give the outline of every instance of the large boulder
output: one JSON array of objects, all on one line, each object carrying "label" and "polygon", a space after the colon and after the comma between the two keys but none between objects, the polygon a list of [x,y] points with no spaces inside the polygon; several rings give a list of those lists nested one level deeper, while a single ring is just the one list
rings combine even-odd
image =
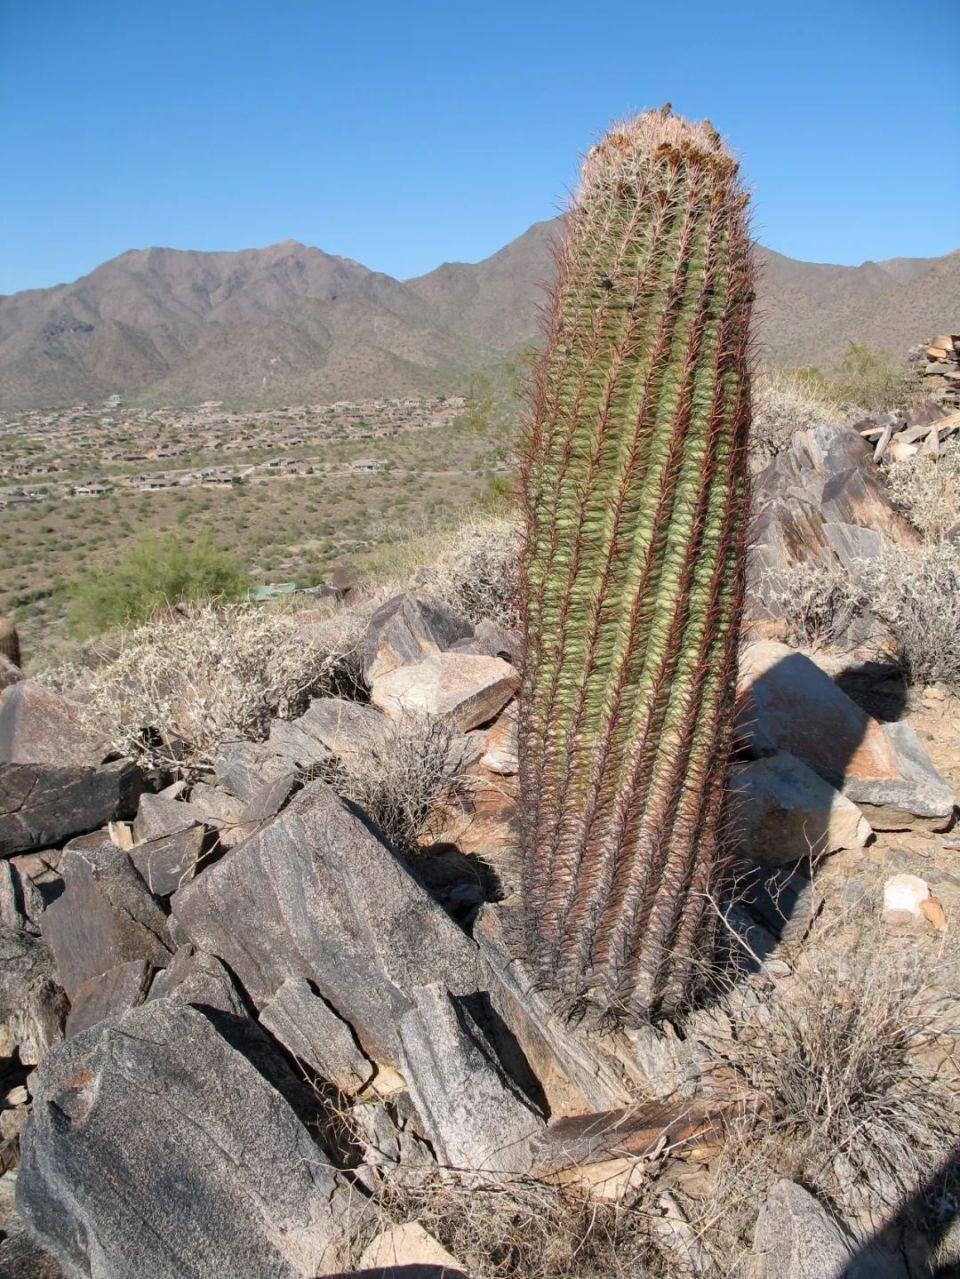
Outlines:
[{"label": "large boulder", "polygon": [[955,798],[952,790],[936,771],[912,729],[904,722],[880,723],[854,703],[830,677],[804,655],[780,643],[765,641],[751,645],[741,658],[738,733],[741,743],[755,756],[773,755],[777,750],[791,753],[858,806],[875,829],[900,829],[912,826],[920,819],[936,827],[951,820]]},{"label": "large boulder", "polygon": [[457,641],[474,635],[472,625],[439,600],[407,593],[389,599],[372,615],[365,638],[362,661],[363,675],[368,684],[404,665],[417,664],[430,654],[450,649]]},{"label": "large boulder", "polygon": [[371,701],[393,719],[400,719],[405,713],[424,714],[440,717],[456,732],[464,733],[496,717],[518,689],[521,678],[516,669],[501,658],[455,652],[436,652],[417,664],[401,666],[374,679],[371,691]]},{"label": "large boulder", "polygon": [[32,680],[24,680],[10,684],[0,695],[0,763],[41,764],[57,766],[88,766],[100,764],[107,753],[108,745],[103,735],[97,733],[84,724],[81,707]]},{"label": "large boulder", "polygon": [[352,1027],[363,1049],[376,1061],[396,1066],[399,1057],[398,1020],[409,1005],[408,991],[430,980],[440,980],[458,994],[476,990],[476,947],[416,881],[359,812],[346,805],[326,783],[317,780],[303,789],[280,815],[173,896],[172,909],[179,928],[199,948],[224,960],[259,1009],[271,1001],[290,976],[305,979]]},{"label": "large boulder", "polygon": [[301,1279],[337,1270],[351,1194],[285,1100],[199,1011],[169,999],[154,1001],[78,1036],[48,1055],[33,1081],[34,1109],[22,1133],[22,1163],[17,1186],[17,1209],[35,1236],[57,1257],[70,1279]]},{"label": "large boulder", "polygon": [[130,860],[128,854],[108,843],[95,850],[73,850],[66,852],[61,865],[65,891],[42,915],[42,936],[56,958],[60,980],[72,1000],[84,984],[124,963],[141,960],[158,969],[168,963],[173,949],[169,939],[165,915]]},{"label": "large boulder", "polygon": [[118,761],[100,767],[60,766],[41,764],[0,764],[0,856],[57,846],[73,836],[98,829],[111,821],[132,818],[146,783],[140,768],[130,761]]}]

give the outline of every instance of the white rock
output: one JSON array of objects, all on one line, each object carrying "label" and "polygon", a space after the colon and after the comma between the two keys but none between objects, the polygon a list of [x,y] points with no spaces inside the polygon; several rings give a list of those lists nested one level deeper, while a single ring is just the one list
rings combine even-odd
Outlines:
[{"label": "white rock", "polygon": [[898,874],[887,879],[884,885],[883,906],[883,918],[885,922],[894,923],[921,921],[925,918],[921,905],[931,896],[929,887],[925,881],[917,876],[909,874]]},{"label": "white rock", "polygon": [[361,1270],[391,1269],[395,1267],[436,1267],[438,1275],[448,1271],[452,1276],[462,1274],[462,1266],[444,1247],[417,1222],[408,1222],[380,1232],[367,1247],[361,1256],[359,1265]]}]

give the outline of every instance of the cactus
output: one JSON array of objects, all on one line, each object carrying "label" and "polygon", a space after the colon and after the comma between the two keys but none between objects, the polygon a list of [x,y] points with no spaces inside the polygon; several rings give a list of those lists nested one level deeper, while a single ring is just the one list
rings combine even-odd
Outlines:
[{"label": "cactus", "polygon": [[729,749],[743,583],[750,394],[749,320],[755,282],[746,202],[736,163],[709,122],[689,124],[663,108],[616,127],[587,156],[558,254],[557,277],[545,322],[546,346],[537,368],[520,488],[526,526],[521,593],[526,646],[520,717],[520,784],[526,945],[545,982],[573,1003],[588,1001],[632,1022],[677,1012],[689,1001],[714,953],[716,912],[712,899],[726,861],[724,782]]},{"label": "cactus", "polygon": [[18,632],[12,619],[0,616],[0,655],[4,656],[17,666],[21,666],[21,653]]}]

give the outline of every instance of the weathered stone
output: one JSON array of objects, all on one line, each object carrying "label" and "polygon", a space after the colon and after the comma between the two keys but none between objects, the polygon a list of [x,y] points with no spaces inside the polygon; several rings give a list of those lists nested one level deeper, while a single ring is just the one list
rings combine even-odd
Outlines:
[{"label": "weathered stone", "polygon": [[349,1025],[318,995],[304,979],[291,977],[282,984],[274,997],[260,1011],[259,1020],[289,1052],[312,1068],[324,1079],[346,1094],[351,1095],[359,1091],[371,1081],[376,1069],[360,1048]]},{"label": "weathered stone", "polygon": [[107,843],[98,850],[70,851],[63,859],[64,892],[42,915],[42,936],[56,959],[61,982],[71,999],[85,982],[123,963],[140,959],[162,968],[169,960],[172,949],[168,939],[166,918],[126,853]]},{"label": "weathered stone", "polygon": [[119,761],[96,768],[65,767],[25,764],[0,764],[0,857],[58,845],[70,837],[104,826],[108,821],[132,817],[145,784],[140,768],[129,761]]},{"label": "weathered stone", "polygon": [[262,780],[257,776],[251,776],[252,785],[249,796],[239,796],[227,790],[211,786],[205,783],[195,783],[191,788],[189,804],[197,812],[204,823],[217,829],[230,826],[238,822],[245,804],[259,792],[269,782],[284,774],[278,769]]},{"label": "weathered stone", "polygon": [[476,989],[476,947],[415,880],[359,813],[352,810],[322,780],[310,783],[280,815],[173,897],[173,913],[196,946],[224,960],[259,1009],[271,1000],[288,977],[304,977],[353,1028],[363,1048],[375,1061],[398,1064],[397,1020],[409,1002],[405,992],[431,978],[441,980],[458,993]]},{"label": "weathered stone", "polygon": [[36,1065],[48,1049],[62,1039],[68,1001],[56,978],[56,967],[49,949],[38,939],[23,931],[0,925],[0,1058],[11,1058],[17,1051],[22,1064]]},{"label": "weathered stone", "polygon": [[410,990],[415,1005],[400,1020],[401,1066],[411,1097],[442,1166],[491,1174],[527,1172],[531,1164],[530,1140],[543,1129],[544,1120],[535,1113],[503,1070],[491,1045],[463,1003],[457,1005],[443,985],[433,983]]},{"label": "weathered stone", "polygon": [[83,725],[81,707],[32,680],[26,679],[11,684],[0,696],[0,763],[39,764],[61,767],[72,766],[95,766],[103,760],[108,747],[104,738]]},{"label": "weathered stone", "polygon": [[337,1269],[350,1195],[289,1105],[199,1011],[167,999],[149,1003],[71,1040],[48,1055],[34,1079],[34,1109],[22,1135],[22,1165],[17,1188],[17,1209],[36,1237],[56,1255],[69,1274],[94,1279],[178,1279],[190,1276],[207,1279],[305,1279]]},{"label": "weathered stone", "polygon": [[133,822],[133,839],[138,843],[173,834],[205,820],[202,810],[186,801],[172,797],[168,794],[154,794],[146,791],[140,798],[138,810]]},{"label": "weathered stone", "polygon": [[405,1273],[413,1273],[420,1279],[465,1279],[463,1267],[444,1247],[417,1222],[412,1221],[380,1231],[362,1253],[359,1263],[361,1269],[391,1274],[395,1268],[402,1268]]},{"label": "weathered stone", "polygon": [[364,753],[379,744],[383,739],[386,726],[382,715],[369,705],[340,698],[329,697],[314,699],[304,714],[293,723],[323,745],[328,752],[341,758]]},{"label": "weathered stone", "polygon": [[486,732],[485,749],[480,762],[489,771],[502,775],[515,775],[519,770],[518,752],[518,737],[517,706],[516,702],[510,702]]},{"label": "weathered stone", "polygon": [[147,997],[149,1001],[169,997],[179,1002],[189,1004],[205,1009],[213,1009],[237,1016],[245,1016],[243,1002],[224,966],[215,957],[196,951],[190,944],[179,948],[166,968],[156,973]]},{"label": "weathered stone", "polygon": [[245,805],[237,821],[235,834],[244,839],[257,833],[285,807],[293,796],[302,788],[302,776],[294,772],[290,772],[264,785]]},{"label": "weathered stone", "polygon": [[168,897],[195,875],[214,842],[213,832],[203,825],[193,825],[167,835],[163,835],[135,845],[129,851],[129,857],[152,894],[158,897]]},{"label": "weathered stone", "polygon": [[108,1018],[118,1016],[142,1003],[146,997],[154,969],[143,960],[135,960],[120,965],[83,983],[74,992],[66,1025],[66,1035],[69,1039]]},{"label": "weathered stone", "polygon": [[362,661],[364,678],[368,684],[404,665],[421,663],[427,655],[449,649],[457,640],[470,636],[474,632],[471,624],[440,601],[407,593],[391,598],[373,614],[366,634]]},{"label": "weathered stone", "polygon": [[287,772],[294,770],[306,770],[326,762],[330,757],[330,751],[319,741],[304,730],[299,721],[274,720],[264,747],[286,765]]},{"label": "weathered stone", "polygon": [[15,863],[17,859],[0,860],[0,921],[9,927],[34,932],[38,931],[39,921],[46,904],[41,892],[31,877],[21,871]]},{"label": "weathered stone", "polygon": [[28,1234],[16,1211],[14,1201],[17,1172],[9,1169],[0,1179],[0,1274],[5,1279],[64,1279],[63,1272],[54,1258],[42,1249]]},{"label": "weathered stone", "polygon": [[[245,741],[223,743],[214,761],[214,772],[220,788],[244,803],[250,800],[265,783],[276,780],[290,771],[290,763],[271,753],[264,743]],[[191,791],[191,802],[200,803],[196,796],[198,786]]]},{"label": "weathered stone", "polygon": [[746,1268],[746,1279],[906,1279],[905,1267],[894,1258],[868,1247],[859,1248],[850,1232],[809,1193],[797,1184],[784,1179],[775,1183],[768,1193],[760,1212],[755,1232],[752,1252]]},{"label": "weathered stone", "polygon": [[620,1156],[644,1157],[663,1145],[664,1138],[672,1150],[697,1145],[704,1145],[718,1137],[721,1131],[721,1111],[696,1101],[656,1101],[636,1103],[620,1110],[565,1117],[550,1124],[531,1142],[533,1161],[539,1175],[569,1166],[602,1162]]},{"label": "weathered stone", "polygon": [[779,751],[773,755],[733,765],[729,773],[731,791],[734,796],[733,825],[738,855],[764,866],[777,866],[840,849],[862,847],[871,835],[871,828],[858,807],[789,752]]},{"label": "weathered stone", "polygon": [[793,754],[852,800],[876,829],[896,829],[913,824],[914,817],[942,823],[952,816],[954,798],[952,790],[937,773],[909,725],[899,722],[882,725],[861,709],[808,657],[774,641],[751,644],[741,659],[737,734],[756,756],[781,750]]},{"label": "weathered stone", "polygon": [[418,664],[402,666],[372,681],[371,701],[394,719],[411,712],[440,716],[456,731],[465,732],[495,718],[519,687],[519,674],[513,667],[499,658],[451,652],[437,652]]}]

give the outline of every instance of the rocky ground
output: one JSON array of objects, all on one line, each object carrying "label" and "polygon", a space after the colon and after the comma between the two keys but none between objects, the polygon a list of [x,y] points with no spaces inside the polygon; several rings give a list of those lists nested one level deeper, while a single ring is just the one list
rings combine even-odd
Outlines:
[{"label": "rocky ground", "polygon": [[743,655],[734,765],[738,892],[716,906],[724,921],[724,963],[685,1022],[626,1030],[591,1016],[565,1018],[528,969],[518,948],[516,693],[521,652],[508,618],[453,608],[418,584],[381,602],[346,601],[363,623],[355,684],[282,707],[256,738],[223,737],[210,759],[191,758],[188,743],[115,759],[116,725],[99,722],[88,690],[57,691],[0,662],[0,1048],[4,1104],[0,1116],[0,1270],[12,1276],[309,1278],[316,1275],[740,1275],[750,1279],[953,1274],[960,1109],[954,1047],[960,1031],[960,847],[953,829],[960,778],[959,697],[946,684],[908,687],[875,618],[858,614],[825,646],[798,645],[775,578],[826,555],[847,564],[918,536],[892,505],[861,428],[820,425],[803,432],[758,475],[759,520],[752,555],[751,628]]}]

